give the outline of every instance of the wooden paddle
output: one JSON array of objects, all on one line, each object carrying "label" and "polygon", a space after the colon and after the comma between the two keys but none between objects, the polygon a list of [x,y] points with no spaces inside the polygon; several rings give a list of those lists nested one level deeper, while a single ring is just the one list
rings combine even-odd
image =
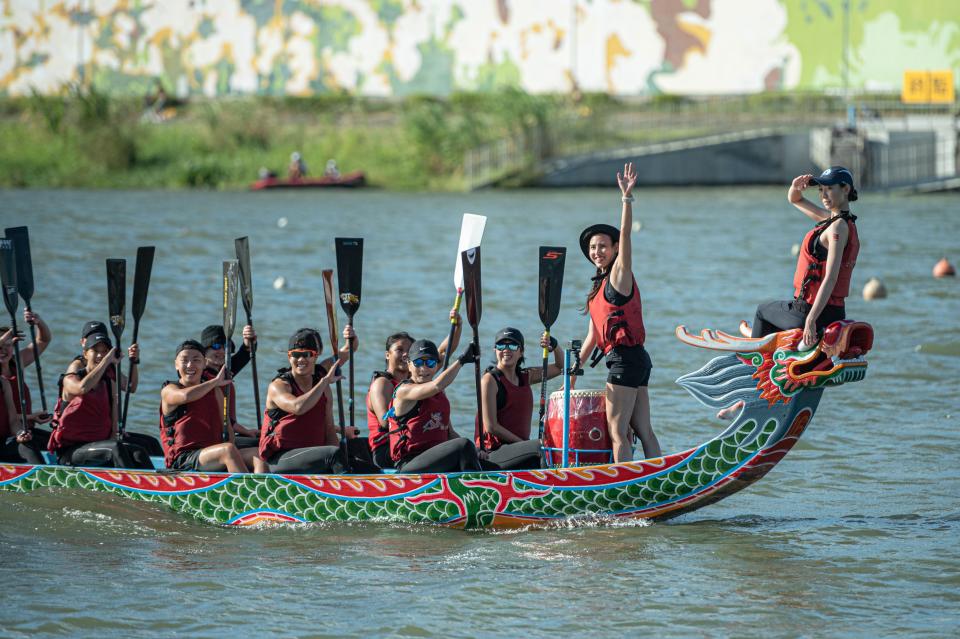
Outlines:
[{"label": "wooden paddle", "polygon": [[[249,239],[245,236],[235,239],[235,248],[239,265],[239,278],[241,298],[245,312],[247,325],[253,326],[252,313],[253,302],[252,285],[252,276],[250,263]],[[252,372],[254,395],[257,420],[262,420],[260,410],[260,399],[256,358],[256,349],[257,343],[253,342],[250,349],[250,359]]]},{"label": "wooden paddle", "polygon": [[[137,249],[133,295],[132,315],[134,320],[132,340],[132,344],[136,344],[138,340],[139,325],[145,309],[155,251],[155,247],[148,246]],[[130,396],[130,380],[132,380],[134,364],[132,360],[128,367],[128,384],[124,398],[120,426],[121,431],[125,433]]]},{"label": "wooden paddle", "polygon": [[[539,316],[543,324],[547,340],[550,340],[550,328],[557,318],[559,313],[566,251],[566,247],[548,247],[540,246],[539,251],[539,287],[538,306]],[[544,346],[542,354],[542,373],[540,397],[538,438],[543,441],[546,406],[546,386],[549,350]]]},{"label": "wooden paddle", "polygon": [[[34,291],[34,286],[28,228],[25,226],[4,229],[7,238],[13,241],[13,247],[15,256],[18,294],[24,300],[26,312],[32,311],[31,302]],[[47,414],[47,406],[45,394],[39,348],[36,344],[36,333],[34,324],[29,324],[29,329],[33,350],[42,410]]]},{"label": "wooden paddle", "polygon": [[[467,318],[472,330],[475,349],[479,354],[479,344],[478,327],[481,315],[482,306],[481,293],[481,261],[480,246],[462,251],[461,256],[464,280],[464,290],[467,300]],[[478,417],[475,437],[479,438],[480,450],[484,451],[485,445],[484,438],[482,437],[483,417],[480,377],[480,363],[479,358],[474,362],[475,374],[475,382]]]},{"label": "wooden paddle", "polygon": [[[335,238],[339,298],[341,307],[348,317],[348,324],[352,326],[354,316],[359,307],[361,300],[362,276],[363,238]],[[349,424],[351,428],[355,428],[354,411],[354,340],[350,339],[350,358],[348,366],[348,396]]]},{"label": "wooden paddle", "polygon": [[[225,260],[222,265],[223,281],[223,326],[225,337],[224,349],[225,353],[225,367],[228,375],[230,375],[231,367],[231,354],[230,343],[235,329],[238,285],[238,275],[239,265],[237,260]],[[223,395],[223,427],[222,438],[224,442],[229,441],[229,435],[232,424],[230,423],[229,402],[230,393],[233,392],[233,384],[222,387]]]},{"label": "wooden paddle", "polygon": [[[336,315],[333,300],[333,269],[323,269],[322,276],[326,311],[330,342],[335,363],[339,361],[338,356],[338,342],[339,334]],[[340,444],[343,451],[345,472],[350,473],[349,456],[346,441],[342,388],[342,384],[339,379],[336,383],[336,391],[338,407],[338,418],[340,437]]]},{"label": "wooden paddle", "polygon": [[0,283],[3,289],[3,300],[9,314],[14,338],[13,344],[19,396],[21,427],[25,433],[31,426],[27,420],[25,394],[22,365],[18,342],[15,340],[18,333],[16,318],[18,303],[17,276],[14,242],[4,237],[0,242]]},{"label": "wooden paddle", "polygon": [[[459,312],[464,288],[464,279],[461,253],[468,249],[480,246],[487,217],[480,215],[465,213],[462,218],[460,238],[455,262],[454,283],[456,294],[453,310]],[[451,325],[447,342],[447,346],[444,357],[443,371],[448,367],[453,348],[452,343],[456,328],[456,319],[451,317]]]},{"label": "wooden paddle", "polygon": [[[118,356],[121,352],[121,338],[125,325],[126,259],[106,259],[109,319],[111,330],[115,339],[115,345]],[[122,412],[120,383],[121,375],[120,358],[115,362],[115,384],[117,391],[116,407],[118,424],[117,435],[117,440],[122,441],[124,433],[121,418]]]}]

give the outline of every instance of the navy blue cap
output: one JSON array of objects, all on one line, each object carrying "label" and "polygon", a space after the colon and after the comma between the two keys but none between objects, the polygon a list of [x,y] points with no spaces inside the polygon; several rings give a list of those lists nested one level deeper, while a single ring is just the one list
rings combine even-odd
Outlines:
[{"label": "navy blue cap", "polygon": [[833,166],[823,171],[819,176],[812,178],[810,183],[819,185],[828,186],[839,184],[847,184],[853,189],[854,185],[852,173],[844,167],[840,166]]}]

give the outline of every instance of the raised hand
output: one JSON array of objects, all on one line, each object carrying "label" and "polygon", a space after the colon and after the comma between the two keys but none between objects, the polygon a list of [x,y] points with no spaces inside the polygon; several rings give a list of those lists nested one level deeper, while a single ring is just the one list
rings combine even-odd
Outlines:
[{"label": "raised hand", "polygon": [[217,375],[214,379],[216,380],[216,387],[224,387],[230,385],[232,382],[228,373],[226,366],[224,364],[220,369]]},{"label": "raised hand", "polygon": [[624,197],[631,195],[632,190],[637,181],[637,174],[633,163],[631,162],[624,165],[624,169],[622,174],[618,172],[617,177],[618,184]]},{"label": "raised hand", "polygon": [[242,334],[243,340],[248,349],[251,349],[253,344],[257,341],[257,336],[253,326],[249,325],[245,325],[243,329]]},{"label": "raised hand", "polygon": [[801,191],[809,187],[813,178],[813,174],[804,174],[794,178],[791,184],[791,188]]}]

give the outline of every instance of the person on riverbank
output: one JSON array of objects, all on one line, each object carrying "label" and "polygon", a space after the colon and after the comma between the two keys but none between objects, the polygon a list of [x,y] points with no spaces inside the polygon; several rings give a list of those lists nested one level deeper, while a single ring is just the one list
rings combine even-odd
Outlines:
[{"label": "person on riverbank", "polygon": [[455,378],[464,365],[477,361],[478,353],[473,343],[445,370],[437,375],[442,361],[438,349],[434,342],[427,340],[417,340],[410,347],[407,357],[409,377],[397,386],[388,413],[388,420],[391,456],[397,469],[405,473],[429,473],[469,471],[481,469],[476,448],[471,440],[460,437],[452,428],[450,416],[450,403],[443,391]]},{"label": "person on riverbank", "polygon": [[[407,362],[407,357],[410,347],[416,340],[406,332],[391,334],[386,340],[385,349],[385,370],[374,372],[367,394],[366,404],[367,412],[368,442],[374,462],[379,468],[393,468],[393,461],[390,454],[387,415],[394,391],[399,384],[409,378],[409,368]],[[454,325],[453,338],[448,347],[449,335],[438,347],[439,360],[443,360],[448,349],[453,350],[458,345],[462,329],[462,318],[456,310],[450,310],[450,318]]]},{"label": "person on riverbank", "polygon": [[[338,473],[344,470],[338,433],[334,423],[331,385],[340,379],[339,368],[347,360],[339,359],[328,369],[316,363],[323,346],[319,331],[304,327],[292,335],[288,344],[289,368],[280,369],[268,388],[266,407],[260,437],[259,454],[267,463],[271,473]],[[357,436],[355,429],[346,433],[348,438]]]},{"label": "person on riverbank", "polygon": [[608,373],[606,388],[606,413],[615,462],[631,461],[632,451],[629,435],[632,430],[642,442],[645,458],[660,457],[661,449],[651,424],[648,385],[652,364],[644,345],[645,339],[641,297],[632,270],[632,245],[631,241],[633,189],[638,178],[633,163],[628,163],[617,177],[622,203],[620,230],[607,224],[593,224],[580,234],[580,247],[587,259],[597,267],[585,309],[590,318],[589,330],[580,350],[581,362],[596,347],[606,358]]},{"label": "person on riverbank", "polygon": [[236,400],[236,386],[232,381],[250,360],[250,352],[256,348],[257,336],[252,326],[245,325],[242,332],[243,342],[239,349],[235,349],[234,340],[227,340],[222,325],[209,325],[201,331],[200,342],[204,350],[205,367],[202,373],[202,381],[206,382],[216,378],[225,364],[227,348],[231,351],[231,364],[228,376],[230,383],[226,386],[229,397],[229,417],[235,437],[235,445],[239,448],[256,448],[259,444],[259,434],[257,430],[244,426],[237,421]]},{"label": "person on riverbank", "polygon": [[[483,438],[483,447],[488,453],[487,461],[505,470],[540,468],[542,458],[539,439],[530,440],[531,423],[534,401],[533,386],[543,379],[543,371],[541,367],[529,369],[523,368],[524,356],[524,337],[517,328],[505,327],[495,335],[494,344],[495,365],[488,368],[481,380],[481,395],[483,410],[483,425],[480,429],[480,415],[476,417],[477,430]],[[563,366],[555,338],[547,341],[545,333],[541,338],[540,346],[554,353],[554,362],[547,367],[547,380],[562,373]],[[480,436],[476,442],[480,447]]]},{"label": "person on riverbank", "polygon": [[[82,360],[74,359],[58,382],[60,393],[52,421],[53,429],[47,449],[56,454],[60,464],[78,466],[140,468],[153,468],[146,449],[129,441],[117,442],[118,419],[117,398],[120,391],[125,389],[125,381],[116,382],[115,366],[122,361],[122,356],[112,344],[104,326],[104,331],[94,331],[85,336]],[[135,362],[140,351],[135,343],[128,348],[127,356]],[[135,376],[137,367],[132,368]]]},{"label": "person on riverbank", "polygon": [[176,350],[174,365],[179,377],[177,381],[166,381],[161,389],[160,432],[166,466],[174,470],[215,472],[225,470],[232,473],[247,472],[251,469],[255,472],[268,472],[268,467],[255,448],[238,449],[234,440],[234,430],[228,429],[228,442],[222,442],[223,430],[223,388],[232,385],[224,365],[212,379],[204,380],[205,363],[204,346],[195,340],[187,340],[179,345]]},{"label": "person on riverbank", "polygon": [[[0,461],[38,465],[45,463],[41,451],[46,448],[50,433],[45,430],[36,428],[37,425],[49,422],[52,416],[42,412],[33,412],[30,392],[25,380],[23,380],[24,401],[28,430],[22,430],[20,397],[13,343],[20,337],[15,336],[12,329],[8,327],[0,327]],[[36,353],[42,353],[52,339],[52,334],[43,320],[36,313],[24,312],[24,320],[38,327],[35,352],[33,343],[21,351],[21,364],[24,369],[35,361]]]}]

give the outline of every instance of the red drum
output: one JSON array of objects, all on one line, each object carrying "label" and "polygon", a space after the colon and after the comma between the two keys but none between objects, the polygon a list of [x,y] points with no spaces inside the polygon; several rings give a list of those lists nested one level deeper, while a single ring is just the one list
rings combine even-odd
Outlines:
[{"label": "red drum", "polygon": [[[568,438],[567,466],[599,464],[612,463],[612,446],[608,431],[605,405],[606,397],[605,391],[595,390],[572,390],[570,394],[570,430]],[[552,392],[549,398],[544,441],[547,462],[552,466],[560,465],[562,457],[563,427],[563,391]]]}]

